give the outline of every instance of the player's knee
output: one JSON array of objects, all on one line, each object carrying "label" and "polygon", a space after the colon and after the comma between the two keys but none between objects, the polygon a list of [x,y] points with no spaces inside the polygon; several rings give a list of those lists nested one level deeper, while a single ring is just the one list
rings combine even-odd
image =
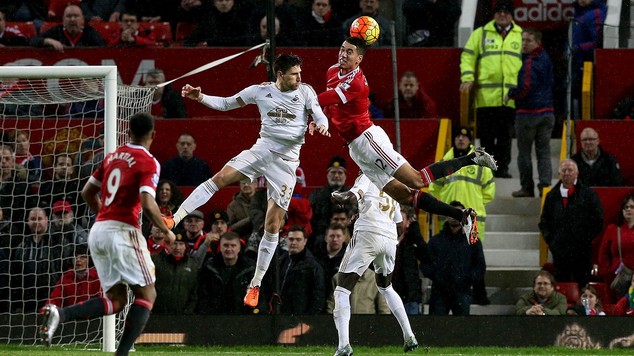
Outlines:
[{"label": "player's knee", "polygon": [[375,276],[375,280],[376,284],[380,291],[382,290],[380,289],[387,289],[391,284],[391,274],[386,276],[380,275],[381,274],[376,274]]}]

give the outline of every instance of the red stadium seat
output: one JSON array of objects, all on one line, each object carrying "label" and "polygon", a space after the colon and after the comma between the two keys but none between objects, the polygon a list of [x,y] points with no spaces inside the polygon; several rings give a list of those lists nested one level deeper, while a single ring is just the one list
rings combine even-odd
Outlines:
[{"label": "red stadium seat", "polygon": [[29,21],[30,22],[6,22],[6,27],[7,29],[14,28],[21,32],[25,37],[29,39],[34,37],[37,35],[37,31],[35,26],[33,22]]},{"label": "red stadium seat", "polygon": [[157,42],[166,44],[170,44],[173,39],[171,28],[169,22],[140,22],[140,29],[148,30],[152,31]]},{"label": "red stadium seat", "polygon": [[[48,21],[62,21],[64,10],[68,5],[75,5],[79,6],[82,0],[50,0],[48,4],[49,17]],[[55,16],[50,16],[52,12]]]},{"label": "red stadium seat", "polygon": [[50,29],[56,26],[61,25],[61,22],[44,22],[40,28],[40,29],[39,33],[42,34],[49,30]]},{"label": "red stadium seat", "polygon": [[613,303],[612,302],[611,291],[609,287],[606,283],[598,282],[592,282],[588,283],[588,285],[594,288],[597,292],[597,296],[604,305]]},{"label": "red stadium seat", "polygon": [[580,293],[577,283],[571,282],[557,282],[555,287],[556,291],[566,296],[568,306],[572,306],[578,303]]},{"label": "red stadium seat", "polygon": [[89,25],[95,28],[99,32],[103,39],[107,42],[117,34],[120,32],[120,22],[110,22],[106,21],[98,22],[94,21],[89,23]]},{"label": "red stadium seat", "polygon": [[175,40],[178,41],[184,41],[187,36],[197,27],[197,24],[189,22],[178,22],[176,28]]}]

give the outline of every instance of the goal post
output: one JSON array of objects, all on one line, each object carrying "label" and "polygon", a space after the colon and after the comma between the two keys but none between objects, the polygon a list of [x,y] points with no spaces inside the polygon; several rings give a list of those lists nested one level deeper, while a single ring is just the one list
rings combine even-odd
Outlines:
[{"label": "goal post", "polygon": [[[73,261],[80,245],[86,245],[85,238],[95,217],[81,197],[80,193],[84,183],[105,153],[112,152],[127,141],[127,118],[138,112],[150,112],[155,88],[118,84],[117,66],[0,66],[0,126],[2,158],[15,161],[0,168],[0,230],[0,259],[0,343],[34,344],[38,341],[37,328],[39,308],[53,297],[52,290],[59,289],[67,272],[83,277],[90,274],[83,270],[79,271]],[[112,315],[100,320],[63,323],[53,341],[57,344],[101,345],[102,351],[113,352],[122,331],[123,317]],[[48,219],[47,229],[43,234],[32,229],[30,217],[40,212]],[[62,293],[60,303],[72,300],[76,302],[86,300],[94,295],[69,296]],[[48,263],[26,256],[25,248],[37,249]],[[63,163],[68,159],[72,160],[72,167],[64,169]],[[66,218],[67,204],[72,212],[71,219]]]}]

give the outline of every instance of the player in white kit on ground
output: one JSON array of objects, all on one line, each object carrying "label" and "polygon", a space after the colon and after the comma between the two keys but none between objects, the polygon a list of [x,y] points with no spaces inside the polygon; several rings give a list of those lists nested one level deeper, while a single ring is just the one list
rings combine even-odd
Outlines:
[{"label": "player in white kit on ground", "polygon": [[123,334],[115,355],[128,355],[130,349],[146,324],[156,298],[154,265],[147,247],[147,243],[140,230],[141,212],[145,213],[152,223],[163,232],[166,245],[170,245],[176,237],[162,219],[160,211],[155,200],[156,188],[160,174],[160,165],[148,150],[155,136],[153,117],[147,113],[139,113],[132,116],[129,121],[129,143],[108,154],[83,188],[82,196],[91,209],[97,213],[97,219],[90,231],[88,242],[92,258],[105,294],[103,297],[93,298],[81,303],[63,308],[50,304],[43,307],[42,312],[46,318],[40,329],[40,336],[49,347],[55,332],[60,323],[73,320],[94,318],[119,312],[128,302],[126,285],[132,289],[135,299],[127,315]]},{"label": "player in white kit on ground", "polygon": [[395,263],[398,240],[397,223],[399,229],[402,229],[402,217],[399,203],[386,193],[380,190],[362,173],[357,179],[353,187],[347,192],[332,192],[333,201],[337,204],[358,203],[359,216],[354,225],[353,235],[342,260],[337,277],[337,285],[334,292],[335,307],[333,311],[333,316],[338,333],[339,339],[338,347],[335,356],[348,356],[353,354],[349,339],[350,303],[350,294],[359,279],[369,267],[370,263],[374,264],[376,283],[379,291],[385,298],[389,308],[401,327],[404,339],[404,352],[415,350],[419,346],[412,330],[401,298],[392,287],[391,280]]},{"label": "player in white kit on ground", "polygon": [[[200,87],[193,87],[187,83],[182,89],[182,96],[198,101],[211,108],[224,111],[239,108],[249,104],[257,104],[261,117],[260,137],[252,147],[233,158],[214,176],[200,185],[187,197],[173,217],[166,217],[166,223],[171,227],[175,226],[189,213],[205,203],[220,189],[232,183],[240,181],[252,181],[263,175],[267,180],[267,191],[268,205],[265,219],[264,234],[259,245],[255,273],[243,302],[252,308],[258,305],[260,283],[267,270],[278,243],[279,233],[296,184],[296,170],[299,165],[299,156],[307,126],[311,135],[316,131],[325,136],[330,136],[328,129],[328,121],[317,101],[316,93],[311,86],[301,82],[301,60],[298,56],[290,54],[282,54],[277,57],[274,67],[277,77],[276,82],[250,86],[231,97],[219,97],[202,94]],[[314,121],[307,123],[310,114]]]}]

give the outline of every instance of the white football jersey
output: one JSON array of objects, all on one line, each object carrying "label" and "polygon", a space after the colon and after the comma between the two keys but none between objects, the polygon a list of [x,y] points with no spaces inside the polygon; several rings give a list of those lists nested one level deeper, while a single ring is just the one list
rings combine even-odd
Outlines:
[{"label": "white football jersey", "polygon": [[270,150],[292,160],[298,160],[301,146],[305,141],[304,137],[308,122],[308,116],[312,115],[317,125],[324,125],[328,128],[328,121],[317,100],[317,96],[314,90],[310,85],[301,83],[297,90],[283,92],[279,90],[274,82],[262,85],[253,85],[246,88],[231,97],[225,98],[209,96],[204,95],[202,103],[214,109],[224,111],[252,104],[257,104],[261,117],[261,124],[260,137],[264,138],[271,145]]},{"label": "white football jersey", "polygon": [[403,221],[400,209],[400,204],[386,193],[380,190],[362,173],[356,180],[354,185],[350,190],[357,193],[362,197],[358,202],[359,216],[354,225],[354,230],[369,231],[375,232],[392,238],[396,240],[397,236],[396,224]]}]

